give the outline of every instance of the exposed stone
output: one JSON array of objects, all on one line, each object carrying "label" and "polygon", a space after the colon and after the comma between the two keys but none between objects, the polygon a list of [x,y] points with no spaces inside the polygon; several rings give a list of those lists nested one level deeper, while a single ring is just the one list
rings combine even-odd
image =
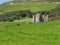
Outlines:
[{"label": "exposed stone", "polygon": [[47,22],[48,20],[48,15],[43,15],[44,22]]},{"label": "exposed stone", "polygon": [[40,19],[40,13],[37,13],[36,16],[36,23],[39,23],[40,22],[39,17]]}]

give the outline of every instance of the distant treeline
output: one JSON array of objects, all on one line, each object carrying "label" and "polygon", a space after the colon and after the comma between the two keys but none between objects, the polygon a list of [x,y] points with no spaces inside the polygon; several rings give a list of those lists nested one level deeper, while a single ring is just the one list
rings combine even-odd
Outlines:
[{"label": "distant treeline", "polygon": [[4,21],[3,22],[9,21],[7,22],[11,22],[15,20],[19,20],[25,17],[27,17],[31,18],[32,16],[32,12],[28,10],[23,10],[25,11],[21,10],[22,11],[19,11],[7,12],[1,15],[0,16],[0,22]]}]

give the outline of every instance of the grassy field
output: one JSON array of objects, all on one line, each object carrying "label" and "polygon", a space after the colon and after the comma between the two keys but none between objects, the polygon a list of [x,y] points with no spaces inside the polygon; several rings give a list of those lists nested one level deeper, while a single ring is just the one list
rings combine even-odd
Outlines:
[{"label": "grassy field", "polygon": [[[27,24],[24,22],[13,22],[0,23],[0,45],[60,45],[60,20],[56,21],[54,21],[41,23],[31,24]],[[18,23],[21,25],[19,26],[17,26]]]},{"label": "grassy field", "polygon": [[[5,22],[0,23],[0,45],[60,45],[60,20],[56,21],[47,22],[32,24],[26,24],[26,21],[29,21],[30,19],[25,19],[27,20],[22,20],[18,21],[20,20],[17,21],[17,20],[13,22],[7,22],[3,23]],[[47,3],[33,2],[35,3],[31,2],[27,2],[25,3],[21,3],[13,5],[6,6],[0,7],[0,14],[2,14],[6,12],[14,11],[23,10],[29,10],[33,12],[42,11],[50,11],[50,10],[55,8],[56,4],[54,3]],[[17,26],[17,24],[20,24],[20,26]],[[31,20],[32,20],[33,19],[31,19]]]},{"label": "grassy field", "polygon": [[45,11],[50,11],[50,10],[55,8],[56,4],[55,3],[51,3],[43,2],[45,3],[41,2],[28,2],[24,3],[19,3],[17,4],[4,6],[0,7],[0,14],[2,14],[6,12],[14,11],[23,10],[30,10],[32,12]]}]

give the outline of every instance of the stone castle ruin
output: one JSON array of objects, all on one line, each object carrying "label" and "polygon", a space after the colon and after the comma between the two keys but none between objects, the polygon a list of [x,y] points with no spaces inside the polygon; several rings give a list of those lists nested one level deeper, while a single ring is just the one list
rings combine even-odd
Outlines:
[{"label": "stone castle ruin", "polygon": [[35,13],[37,14],[33,15],[33,22],[36,23],[43,22],[47,22],[49,17],[48,12],[47,13],[43,12],[39,12],[41,13]]}]

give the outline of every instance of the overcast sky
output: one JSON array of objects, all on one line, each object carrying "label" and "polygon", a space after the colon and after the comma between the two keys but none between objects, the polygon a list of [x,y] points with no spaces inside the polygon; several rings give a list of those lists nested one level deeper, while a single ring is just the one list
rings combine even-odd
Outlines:
[{"label": "overcast sky", "polygon": [[4,3],[5,2],[12,1],[10,0],[0,0],[0,4]]}]

